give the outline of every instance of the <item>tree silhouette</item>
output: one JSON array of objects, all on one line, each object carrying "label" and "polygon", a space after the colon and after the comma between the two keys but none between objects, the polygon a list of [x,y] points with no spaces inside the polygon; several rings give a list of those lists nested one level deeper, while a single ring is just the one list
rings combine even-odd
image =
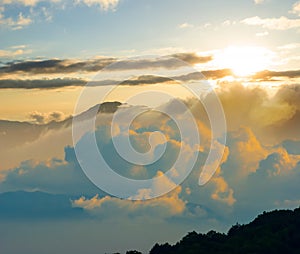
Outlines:
[{"label": "tree silhouette", "polygon": [[236,254],[241,253],[250,254],[263,254],[268,253],[277,254],[281,253],[300,254],[300,208],[293,210],[277,210],[270,212],[265,212],[257,217],[254,221],[246,225],[237,224],[231,227],[227,234],[218,233],[214,231],[210,231],[206,234],[199,234],[195,232],[190,232],[181,240],[173,246],[167,243],[163,244],[155,244],[153,248],[151,249],[150,254],[199,254],[203,253],[207,254],[211,253],[216,254]]}]

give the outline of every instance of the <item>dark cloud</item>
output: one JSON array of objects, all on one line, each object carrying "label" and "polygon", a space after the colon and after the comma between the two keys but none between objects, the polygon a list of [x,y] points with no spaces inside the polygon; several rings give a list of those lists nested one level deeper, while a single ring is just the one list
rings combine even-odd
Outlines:
[{"label": "dark cloud", "polygon": [[0,89],[12,88],[21,89],[47,89],[77,86],[96,86],[119,85],[126,85],[130,86],[139,85],[148,85],[162,83],[166,83],[172,80],[171,78],[155,76],[153,75],[143,75],[134,79],[126,80],[125,81],[121,80],[108,80],[92,81],[88,81],[80,79],[66,78],[62,79],[58,78],[59,79],[53,79],[23,80],[15,79],[17,80],[9,79],[0,80]]},{"label": "dark cloud", "polygon": [[300,76],[300,70],[296,70],[282,71],[275,71],[265,70],[260,72],[259,72],[252,76],[254,77],[251,78],[255,79],[264,80],[272,80],[272,78],[282,77],[287,78],[299,78]]},{"label": "dark cloud", "polygon": [[30,119],[32,119],[38,124],[45,124],[54,121],[54,122],[58,122],[62,121],[67,118],[64,114],[64,113],[57,111],[50,112],[48,113],[42,113],[36,111],[29,114]]},{"label": "dark cloud", "polygon": [[96,59],[88,60],[60,59],[53,59],[30,61],[16,61],[3,64],[0,68],[0,75],[15,73],[45,74],[65,73],[86,72],[96,72],[113,63],[107,70],[112,71],[124,70],[158,68],[176,68],[184,66],[186,64],[178,60],[179,59],[189,64],[204,63],[212,60],[212,56],[199,56],[194,53],[179,53],[165,57],[159,57],[151,59],[133,59],[117,61],[116,58],[105,57]]},{"label": "dark cloud", "polygon": [[17,88],[30,89],[34,89],[38,88],[40,89],[45,88],[47,89],[64,87],[73,86],[83,86],[88,82],[80,79],[65,78],[63,79],[57,78],[59,79],[48,79],[30,80],[8,79],[0,80],[0,89],[9,88]]},{"label": "dark cloud", "polygon": [[84,85],[93,86],[122,85],[135,86],[141,85],[162,84],[170,84],[176,81],[189,82],[189,81],[209,79],[217,79],[222,78],[226,76],[233,75],[230,69],[222,69],[220,70],[212,70],[200,72],[195,72],[184,75],[177,76],[171,77],[167,77],[151,75],[142,75],[132,79],[126,80],[110,80],[88,81],[80,79],[71,78],[57,79],[44,79],[32,80],[6,79],[0,80],[0,88],[13,88],[36,89],[47,89],[64,87],[75,86],[86,86]]},{"label": "dark cloud", "polygon": [[186,66],[189,64],[205,63],[210,61],[213,59],[212,56],[199,56],[195,53],[179,53],[168,56],[146,59],[132,59],[121,61],[116,62],[110,66],[109,70],[113,70],[117,71],[119,70],[144,69],[163,68],[170,69],[174,69]]},{"label": "dark cloud", "polygon": [[88,82],[87,86],[98,86],[117,85],[137,86],[139,85],[148,85],[155,84],[172,82],[173,79],[171,78],[159,76],[151,75],[143,75],[127,80],[108,80],[92,81]]},{"label": "dark cloud", "polygon": [[232,76],[234,75],[232,71],[233,70],[227,69],[222,69],[218,70],[212,70],[202,71],[202,74],[206,77],[210,79],[217,79],[222,78],[228,76]]},{"label": "dark cloud", "polygon": [[[199,56],[194,53],[179,53],[167,56],[148,59],[129,59],[117,61],[119,59],[113,58],[102,58],[89,60],[59,59],[55,59],[31,61],[25,61],[21,62],[17,61],[4,64],[0,67],[0,76],[4,77],[10,74],[26,73],[27,74],[63,74],[81,72],[96,72],[106,67],[105,71],[118,71],[162,68],[169,69],[174,69],[186,66],[187,62],[189,64],[205,63],[213,60],[213,56]],[[0,88],[12,88],[16,87],[27,88],[44,86],[45,87],[65,86],[72,85],[71,82],[74,81],[75,85],[83,85],[79,80],[71,79],[67,80],[61,79],[52,80],[58,84],[50,84],[49,80],[24,81],[10,79],[0,80]],[[276,77],[291,78],[296,78],[300,77],[300,70],[276,71],[265,70],[257,73],[251,77],[257,80],[271,80]],[[216,79],[234,75],[230,69],[222,69],[218,70],[206,70],[202,71],[202,74],[209,79]],[[203,78],[197,71],[177,78],[185,81],[203,79]],[[98,82],[98,85],[107,85],[117,82],[109,80]],[[150,81],[148,77],[146,80],[140,80],[146,84],[159,83],[159,81]],[[127,82],[127,85],[136,85],[140,83],[137,81]],[[41,85],[37,85],[37,83],[41,83]]]},{"label": "dark cloud", "polygon": [[11,73],[19,73],[42,74],[66,73],[83,72],[95,72],[100,70],[106,66],[114,62],[116,60],[113,58],[102,58],[96,59],[83,61],[69,60],[53,59],[47,60],[33,61],[15,62],[11,62],[0,68],[0,75]]},{"label": "dark cloud", "polygon": [[207,78],[210,79],[219,79],[228,76],[232,76],[233,74],[231,70],[229,69],[221,69],[219,70],[205,70],[207,71],[188,73],[189,74],[174,77],[174,79],[184,81],[203,80]]},{"label": "dark cloud", "polygon": [[206,63],[213,60],[213,57],[211,56],[200,56],[195,53],[177,53],[170,56],[177,58],[190,64],[193,64]]},{"label": "dark cloud", "polygon": [[172,81],[172,79],[170,78],[157,76],[151,75],[142,75],[144,76],[140,76],[135,79],[128,80],[121,83],[121,84],[126,85],[134,85],[151,84],[166,83]]},{"label": "dark cloud", "polygon": [[186,63],[173,57],[156,57],[158,58],[146,59],[140,59],[124,60],[116,62],[108,68],[105,70],[110,71],[133,70],[150,69],[162,68],[169,69],[174,69],[186,66]]}]

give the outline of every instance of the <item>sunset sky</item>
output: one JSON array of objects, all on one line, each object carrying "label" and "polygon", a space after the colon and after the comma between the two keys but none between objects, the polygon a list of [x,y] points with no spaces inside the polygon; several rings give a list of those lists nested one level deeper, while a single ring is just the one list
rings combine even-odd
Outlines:
[{"label": "sunset sky", "polygon": [[[137,249],[147,253],[156,242],[176,242],[189,231],[207,232],[211,229],[226,232],[232,224],[248,222],[265,210],[300,207],[300,199],[300,2],[295,0],[212,0],[208,1],[184,0],[0,0],[0,254],[32,253],[63,253],[82,254],[124,252],[130,249]],[[120,175],[131,179],[142,180],[163,176],[161,182],[126,198],[134,200],[124,200],[96,187],[85,174],[76,148],[84,144],[83,151],[89,155],[90,147],[86,147],[91,132],[81,132],[74,142],[74,122],[88,124],[95,106],[101,104],[92,134],[96,137],[98,148],[111,168]],[[164,155],[153,163],[132,163],[115,149],[115,141],[122,142],[127,138],[139,153],[146,153],[146,162],[154,158],[165,148]],[[180,171],[173,164],[181,150],[185,159],[183,167],[192,169],[187,178],[173,190],[162,196],[156,195],[175,183]],[[220,151],[221,157],[208,165],[216,171],[204,186],[198,186],[199,176],[211,150]],[[215,121],[223,131],[214,141],[213,120],[199,100],[213,106],[212,112],[217,114],[218,108],[211,100],[218,97],[226,123],[219,118]],[[174,118],[185,123],[186,133],[192,133],[191,115],[197,129],[199,142],[181,137],[184,132]],[[127,117],[140,114],[126,132]],[[121,111],[120,121],[112,129],[115,113]],[[169,169],[171,178],[165,174]]]}]

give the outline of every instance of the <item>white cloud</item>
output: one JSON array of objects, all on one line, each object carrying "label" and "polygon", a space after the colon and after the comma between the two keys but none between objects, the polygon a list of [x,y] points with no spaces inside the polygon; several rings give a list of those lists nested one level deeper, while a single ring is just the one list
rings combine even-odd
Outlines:
[{"label": "white cloud", "polygon": [[57,111],[55,111],[47,113],[43,113],[36,111],[29,113],[30,120],[31,118],[35,123],[40,124],[46,124],[52,122],[52,121],[57,122],[65,120],[68,117],[64,115],[64,113]]},{"label": "white cloud", "polygon": [[146,201],[136,201],[122,200],[114,197],[106,196],[101,198],[97,195],[89,199],[82,197],[72,202],[73,207],[79,207],[83,208],[93,214],[104,215],[110,215],[117,211],[121,211],[126,214],[135,215],[146,215],[160,217],[160,218],[169,217],[182,214],[186,208],[186,202],[182,200],[179,196],[181,192],[181,187],[179,186],[178,188],[164,196],[154,199]]},{"label": "white cloud", "polygon": [[296,2],[293,6],[293,8],[291,12],[291,13],[298,14],[296,15],[300,16],[300,1]]},{"label": "white cloud", "polygon": [[255,4],[261,4],[265,2],[265,0],[254,0]]},{"label": "white cloud", "polygon": [[[44,6],[41,7],[36,4],[41,3],[52,3],[58,6],[65,8],[65,2],[60,0],[52,0],[48,1],[42,0],[2,0],[0,3],[0,25],[5,26],[11,29],[16,30],[21,29],[33,23],[33,21],[28,15],[27,17],[23,16],[23,13],[19,13],[17,18],[10,16],[6,17],[4,16],[6,6],[11,5],[22,5],[26,7],[30,7],[30,12],[32,15],[33,11],[36,15],[34,16],[42,16],[47,22],[52,21],[53,17],[51,13],[51,9]],[[101,10],[105,11],[114,10],[119,3],[119,0],[75,0],[71,2],[74,5],[82,4],[90,7],[95,6],[99,6]]]},{"label": "white cloud", "polygon": [[265,31],[266,32],[262,32],[256,33],[257,38],[258,37],[263,37],[269,35],[269,32]]},{"label": "white cloud", "polygon": [[278,47],[278,49],[283,50],[291,50],[300,48],[300,43],[289,43],[291,44],[286,44]]},{"label": "white cloud", "polygon": [[[76,0],[72,2],[76,4],[82,3],[88,6],[89,7],[96,5],[99,5],[103,11],[104,9],[105,11],[114,9],[118,4],[119,2],[119,0]],[[36,6],[38,3],[45,2],[59,3],[64,4],[63,1],[59,0],[52,0],[48,1],[44,0],[2,0],[1,4],[3,5],[18,4],[26,6]]]},{"label": "white cloud", "polygon": [[76,3],[82,3],[88,6],[88,7],[95,6],[99,5],[101,9],[105,11],[112,10],[114,10],[118,4],[119,2],[119,0],[76,0]]},{"label": "white cloud", "polygon": [[27,6],[33,6],[37,4],[37,3],[41,1],[39,0],[3,0],[2,3],[2,4],[6,5],[13,4],[21,4]]},{"label": "white cloud", "polygon": [[225,20],[222,24],[222,26],[228,26],[232,24],[233,24],[233,22],[229,20]]},{"label": "white cloud", "polygon": [[230,206],[232,206],[236,201],[233,194],[234,194],[234,192],[232,188],[230,188],[224,178],[219,176],[220,177],[215,177],[211,180],[214,185],[215,183],[216,188],[211,195],[211,198],[218,201],[222,202]]},{"label": "white cloud", "polygon": [[33,21],[29,16],[25,17],[23,16],[22,12],[20,12],[17,19],[15,21],[14,19],[10,17],[8,18],[4,18],[2,14],[0,12],[0,25],[3,25],[8,27],[14,30],[22,29],[24,27],[30,25]]},{"label": "white cloud", "polygon": [[23,49],[27,48],[27,45],[13,45],[15,46],[11,46],[10,48],[15,49]]},{"label": "white cloud", "polygon": [[195,27],[191,24],[186,22],[187,23],[183,23],[178,26],[178,27],[182,29],[189,28]]},{"label": "white cloud", "polygon": [[16,21],[16,25],[21,26],[26,26],[32,23],[32,20],[28,17],[24,17],[22,13],[19,13],[18,20]]},{"label": "white cloud", "polygon": [[234,20],[230,20],[228,19],[224,21],[224,23],[223,21],[221,25],[224,26],[231,26],[236,24],[237,22]]},{"label": "white cloud", "polygon": [[257,16],[254,17],[248,18],[247,18],[241,21],[241,23],[248,25],[256,26],[260,26],[267,29],[274,30],[285,30],[289,29],[298,28],[300,27],[300,19],[290,19],[286,17],[282,16],[279,18],[266,18],[264,19]]},{"label": "white cloud", "polygon": [[17,49],[15,50],[0,50],[0,57],[7,58],[9,58],[22,55],[27,53],[30,52],[22,49]]}]

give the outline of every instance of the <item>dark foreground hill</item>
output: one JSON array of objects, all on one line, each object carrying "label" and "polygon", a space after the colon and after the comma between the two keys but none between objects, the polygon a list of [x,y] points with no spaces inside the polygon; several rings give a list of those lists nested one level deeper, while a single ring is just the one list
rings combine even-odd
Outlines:
[{"label": "dark foreground hill", "polygon": [[195,232],[188,233],[185,237],[173,246],[167,243],[161,245],[157,244],[151,249],[150,254],[198,254],[205,253],[222,254],[247,253],[251,254],[282,253],[295,253],[300,254],[300,208],[293,210],[277,210],[259,215],[255,220],[248,224],[244,225],[236,225],[231,227],[227,234],[224,234],[213,231],[211,231],[206,234],[199,234]]}]

